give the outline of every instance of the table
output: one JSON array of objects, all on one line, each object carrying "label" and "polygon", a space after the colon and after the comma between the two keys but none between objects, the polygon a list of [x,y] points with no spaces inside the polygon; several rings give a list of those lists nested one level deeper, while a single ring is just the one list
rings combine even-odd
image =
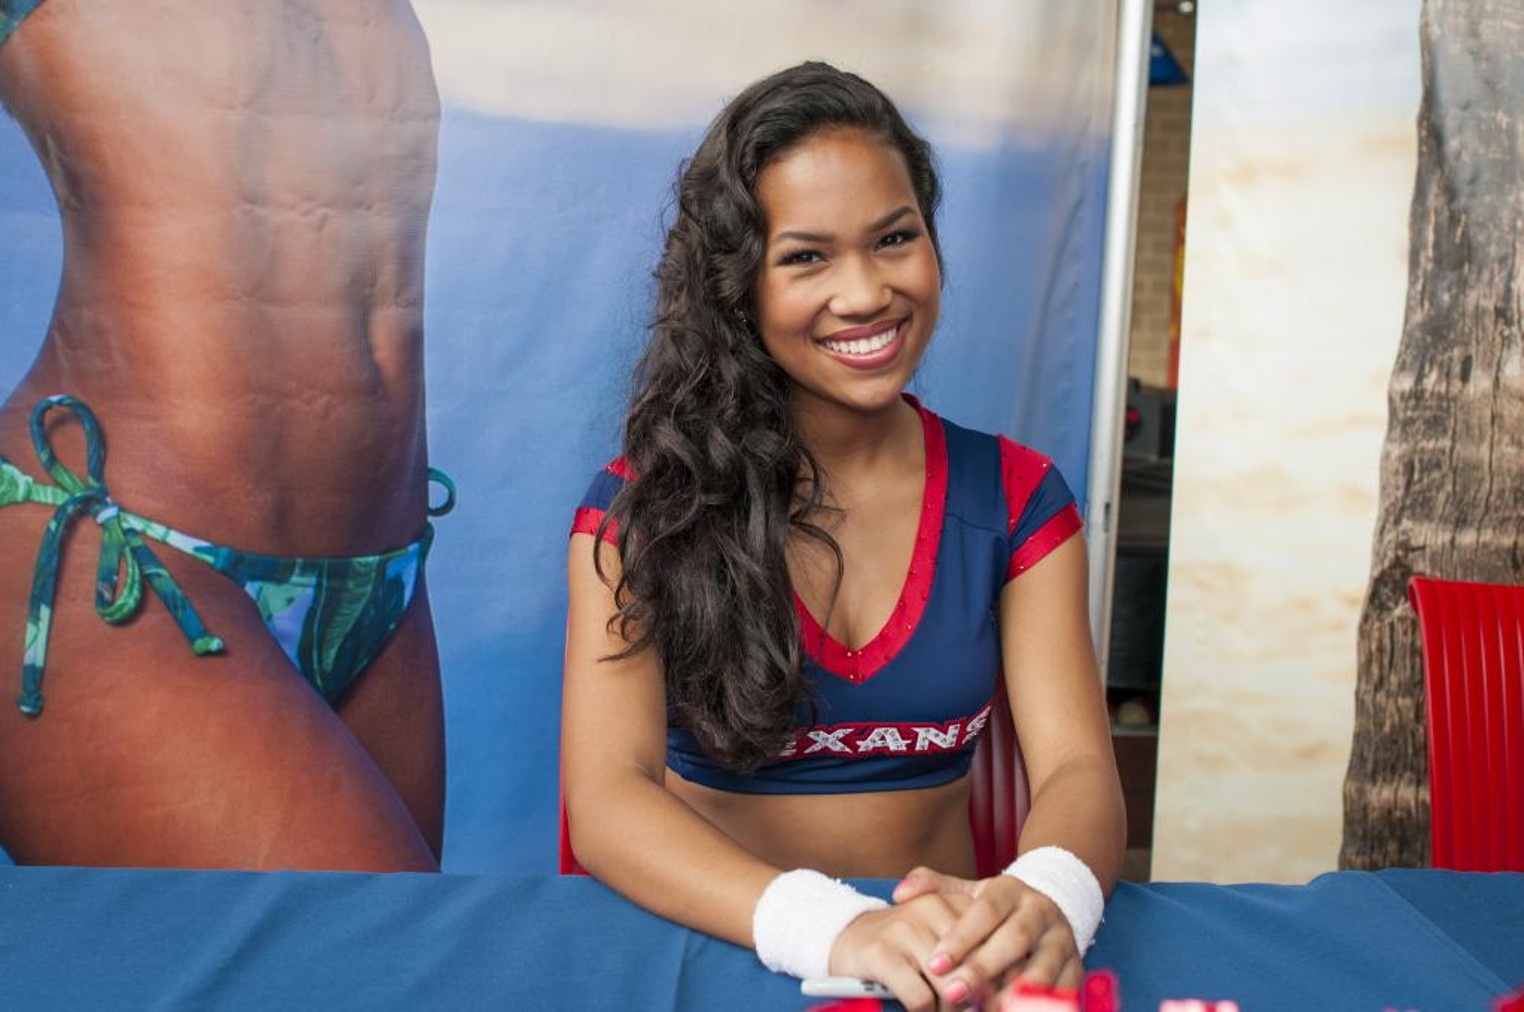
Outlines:
[{"label": "table", "polygon": [[[0,1009],[477,1009],[796,1010],[808,1007],[794,981],[765,972],[750,952],[662,921],[587,878],[144,871],[0,867]],[[1524,982],[1524,876],[1392,871],[1325,875],[1304,886],[1119,885],[1089,963],[1119,973],[1125,1012],[1153,1011],[1161,997],[1236,998],[1246,1012],[1275,1009],[1489,1011],[1492,998]],[[866,885],[886,894],[889,882]]]}]

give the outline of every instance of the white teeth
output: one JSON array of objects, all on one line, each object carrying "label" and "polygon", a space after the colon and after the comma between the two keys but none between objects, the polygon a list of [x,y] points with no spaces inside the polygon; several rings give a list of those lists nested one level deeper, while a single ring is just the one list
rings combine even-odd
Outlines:
[{"label": "white teeth", "polygon": [[885,348],[896,338],[901,328],[897,326],[870,337],[844,341],[835,341],[827,340],[823,342],[830,350],[838,354],[856,356],[872,354]]}]

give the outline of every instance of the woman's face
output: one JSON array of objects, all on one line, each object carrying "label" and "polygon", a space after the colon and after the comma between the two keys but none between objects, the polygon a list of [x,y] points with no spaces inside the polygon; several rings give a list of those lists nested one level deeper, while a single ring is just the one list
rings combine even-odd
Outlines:
[{"label": "woman's face", "polygon": [[814,134],[762,169],[756,191],[765,216],[766,246],[755,294],[757,325],[765,347],[794,383],[796,398],[808,398],[863,412],[877,412],[895,404],[915,370],[935,328],[940,306],[940,267],[902,155],[895,148],[858,129],[838,128]]}]

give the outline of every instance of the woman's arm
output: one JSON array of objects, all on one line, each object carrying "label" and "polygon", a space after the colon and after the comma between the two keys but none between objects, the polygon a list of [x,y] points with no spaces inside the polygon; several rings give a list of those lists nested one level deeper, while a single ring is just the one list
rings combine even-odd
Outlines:
[{"label": "woman's arm", "polygon": [[[594,537],[578,533],[571,538],[568,573],[569,604],[562,719],[562,762],[566,806],[572,840],[579,863],[605,883],[655,913],[741,945],[752,946],[751,918],[758,896],[779,871],[750,854],[663,787],[666,762],[666,711],[664,678],[651,649],[620,660],[601,660],[623,649],[625,641],[607,625],[615,610],[612,592],[594,570]],[[617,581],[619,568],[614,547],[604,543],[600,557],[606,573]]]},{"label": "woman's arm", "polygon": [[[577,860],[591,873],[638,904],[666,918],[744,946],[754,947],[753,918],[759,899],[783,872],[754,856],[664,787],[667,720],[663,672],[650,649],[621,660],[600,660],[623,649],[625,641],[607,625],[615,610],[612,592],[594,568],[592,535],[572,535],[568,566],[569,604],[562,724],[562,764],[568,820]],[[932,948],[970,901],[965,897],[929,895],[908,904],[863,913],[850,922],[830,950],[830,972],[883,981],[912,1012],[935,1008],[937,981],[927,979],[923,968]],[[606,575],[617,582],[619,570],[615,550],[605,543],[601,558]]]},{"label": "woman's arm", "polygon": [[1049,844],[1064,847],[1085,861],[1108,896],[1119,877],[1125,846],[1125,812],[1111,741],[1104,690],[1094,653],[1088,615],[1087,560],[1083,537],[1073,535],[1033,569],[1008,583],[1000,600],[1000,617],[1007,692],[1032,794],[1032,805],[1021,831],[1018,854]]},{"label": "woman's arm", "polygon": [[[1006,687],[1032,793],[1032,805],[1021,831],[1018,853],[1024,855],[1042,847],[1061,847],[1087,865],[1104,895],[1112,891],[1119,875],[1125,842],[1125,811],[1110,741],[1109,723],[1089,629],[1086,556],[1083,538],[1073,536],[1004,588],[999,608]],[[1083,969],[1071,927],[1052,899],[1009,874],[973,883],[917,868],[895,894],[900,901],[929,891],[964,892],[976,899],[957,925],[942,938],[927,965],[949,975],[943,994],[956,1002],[958,994],[979,993],[1014,968],[1023,978],[1039,983],[1077,984]]]}]

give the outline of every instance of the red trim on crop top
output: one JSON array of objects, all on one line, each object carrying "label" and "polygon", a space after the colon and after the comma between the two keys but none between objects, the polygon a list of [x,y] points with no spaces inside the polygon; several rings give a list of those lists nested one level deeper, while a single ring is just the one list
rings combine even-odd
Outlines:
[{"label": "red trim on crop top", "polygon": [[925,447],[925,483],[916,543],[901,593],[884,626],[866,645],[853,650],[825,632],[795,591],[794,598],[805,649],[824,671],[858,685],[880,671],[912,637],[924,611],[931,590],[944,519],[948,479],[948,462],[945,436],[940,418],[908,395],[904,395],[921,416]]}]

